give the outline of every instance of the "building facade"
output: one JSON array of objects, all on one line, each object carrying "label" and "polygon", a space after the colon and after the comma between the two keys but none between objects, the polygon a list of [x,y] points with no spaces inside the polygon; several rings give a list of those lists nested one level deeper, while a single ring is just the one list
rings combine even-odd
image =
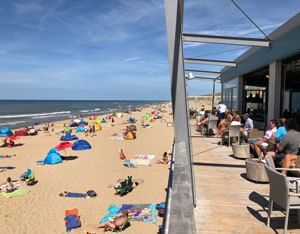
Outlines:
[{"label": "building facade", "polygon": [[237,111],[244,113],[249,113],[258,128],[265,128],[268,120],[277,119],[281,117],[292,118],[296,121],[298,130],[300,127],[300,35],[300,12],[292,18],[269,35],[272,40],[270,47],[256,47],[250,49],[236,59],[237,67],[225,67],[222,71],[221,77],[222,87],[222,100],[232,112]]}]

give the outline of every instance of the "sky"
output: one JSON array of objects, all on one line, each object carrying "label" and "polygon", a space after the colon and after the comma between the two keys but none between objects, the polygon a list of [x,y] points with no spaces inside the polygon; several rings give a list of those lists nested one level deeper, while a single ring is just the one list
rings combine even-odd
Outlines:
[{"label": "sky", "polygon": [[[88,100],[170,100],[170,83],[164,7],[164,0],[51,0],[7,0],[0,2],[0,89],[0,99],[60,99],[75,100],[79,99]],[[214,35],[225,35],[263,38],[262,34],[253,26],[229,0],[185,0],[185,7],[183,32],[188,33],[194,33]],[[297,13],[300,8],[300,1],[296,0],[275,1],[271,0],[258,1],[236,0],[242,9],[268,34]],[[185,57],[193,57],[197,56],[208,59],[233,60],[247,49],[237,50],[221,54],[204,56],[213,53],[241,47],[233,46],[184,43],[184,51]],[[191,96],[212,93],[212,81],[188,81],[188,94]],[[195,65],[187,65],[186,68],[203,70],[220,71],[223,67]],[[221,86],[217,83],[217,92]]]}]

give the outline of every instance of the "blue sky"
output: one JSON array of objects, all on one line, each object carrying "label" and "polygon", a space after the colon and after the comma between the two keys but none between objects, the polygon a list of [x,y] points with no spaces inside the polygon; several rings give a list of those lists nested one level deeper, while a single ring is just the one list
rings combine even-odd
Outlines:
[{"label": "blue sky", "polygon": [[[164,10],[163,0],[55,0],[51,1],[45,0],[13,0],[0,2],[0,26],[1,30],[0,43],[0,99],[149,99],[170,99],[170,84]],[[218,35],[227,35],[251,37],[263,37],[254,27],[235,7],[230,0],[185,0],[184,32]],[[265,32],[269,33],[297,13],[300,8],[300,1],[294,0],[277,1],[271,0],[257,1],[235,0],[246,11]],[[185,50],[185,57],[193,57],[229,49],[236,48],[231,46],[196,44],[184,44]],[[189,81],[189,95],[198,95],[212,92],[211,82]],[[245,50],[239,50],[229,53],[203,57],[209,59],[220,59],[233,60]],[[220,71],[221,67],[198,66],[197,69]],[[194,65],[187,68],[196,68]]]}]

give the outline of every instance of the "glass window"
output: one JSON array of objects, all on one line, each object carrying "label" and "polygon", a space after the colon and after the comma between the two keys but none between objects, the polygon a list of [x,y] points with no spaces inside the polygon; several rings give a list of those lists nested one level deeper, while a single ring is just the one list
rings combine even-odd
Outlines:
[{"label": "glass window", "polygon": [[283,73],[282,96],[282,115],[287,118],[291,118],[295,120],[297,130],[300,130],[300,55],[298,55],[284,61],[283,62]]},{"label": "glass window", "polygon": [[233,111],[237,110],[237,93],[238,79],[236,78],[224,83],[223,84],[223,103],[226,105],[227,109],[231,112],[235,112]]}]

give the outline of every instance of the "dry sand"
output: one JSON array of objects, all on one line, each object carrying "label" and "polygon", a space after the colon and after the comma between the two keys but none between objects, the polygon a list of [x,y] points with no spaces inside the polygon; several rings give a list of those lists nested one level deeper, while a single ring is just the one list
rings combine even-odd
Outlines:
[{"label": "dry sand", "polygon": [[[63,124],[70,121],[62,121],[55,123],[55,132],[50,135],[42,132],[37,136],[22,137],[16,143],[24,143],[23,146],[12,148],[0,148],[0,155],[7,154],[16,154],[17,156],[10,158],[0,159],[0,166],[15,166],[15,170],[7,170],[0,173],[0,182],[4,183],[9,175],[13,180],[18,179],[19,174],[29,168],[34,171],[38,183],[33,186],[27,186],[25,182],[21,182],[23,188],[31,190],[31,192],[20,197],[8,198],[0,196],[0,233],[13,234],[33,233],[46,234],[53,234],[66,233],[64,219],[66,210],[78,208],[82,223],[82,227],[72,230],[71,233],[85,233],[85,231],[102,233],[103,229],[94,228],[107,213],[107,209],[111,203],[119,204],[156,203],[165,201],[167,184],[169,173],[169,165],[161,165],[155,164],[156,159],[161,159],[163,152],[171,150],[173,139],[173,128],[158,120],[152,123],[147,120],[145,124],[150,123],[153,128],[141,128],[141,117],[146,113],[152,112],[152,108],[147,108],[141,112],[133,112],[132,117],[137,118],[137,140],[113,140],[111,135],[115,133],[121,134],[126,125],[121,124],[127,117],[115,118],[115,127],[106,127],[110,124],[101,124],[102,130],[94,137],[85,137],[83,133],[75,133],[81,139],[85,139],[92,145],[92,149],[83,151],[74,151],[67,149],[67,156],[79,156],[74,160],[55,165],[37,165],[35,161],[44,159],[51,148],[59,144],[61,135],[55,134],[63,129]],[[144,183],[140,185],[130,193],[123,197],[118,196],[114,194],[114,189],[108,188],[108,184],[114,184],[120,178],[128,177],[144,179]],[[151,166],[139,166],[135,169],[125,167],[119,157],[119,151],[122,147],[126,156],[130,157],[136,154],[153,154],[157,157],[151,162]],[[158,218],[158,225],[141,222],[131,222],[131,226],[122,233],[158,233],[158,227],[162,222],[162,218]],[[99,196],[88,199],[59,197],[59,193],[65,191],[83,193],[91,189],[95,190]],[[164,112],[164,118],[168,122],[172,122],[172,116]],[[168,103],[167,112],[171,111]],[[89,124],[94,122],[88,119]]]}]

